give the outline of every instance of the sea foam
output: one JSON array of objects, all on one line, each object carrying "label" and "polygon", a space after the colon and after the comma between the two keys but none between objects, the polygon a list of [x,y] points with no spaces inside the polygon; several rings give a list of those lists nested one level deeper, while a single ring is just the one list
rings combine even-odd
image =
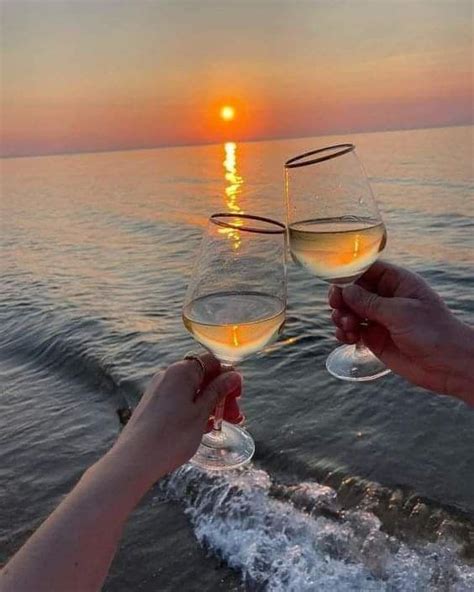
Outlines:
[{"label": "sea foam", "polygon": [[270,592],[308,592],[318,590],[335,592],[360,591],[421,592],[467,592],[474,589],[474,568],[462,562],[458,555],[459,548],[455,542],[447,540],[410,546],[382,531],[379,519],[371,512],[356,509],[347,511],[338,508],[336,491],[313,481],[287,487],[286,500],[276,499],[272,492],[272,480],[267,472],[253,468],[222,474],[208,474],[188,464],[169,477],[160,487],[160,496],[182,502],[192,524],[198,541],[232,568],[239,570],[249,590],[264,590]]}]

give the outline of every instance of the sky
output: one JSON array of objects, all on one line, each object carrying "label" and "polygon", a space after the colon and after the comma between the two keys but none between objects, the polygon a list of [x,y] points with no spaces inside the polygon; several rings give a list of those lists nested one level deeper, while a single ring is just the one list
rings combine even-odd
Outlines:
[{"label": "sky", "polygon": [[[468,124],[473,121],[473,2],[461,0],[185,0],[33,0],[2,0],[1,30],[1,154],[9,156],[207,143],[231,139],[235,141],[321,135],[352,132]],[[235,107],[235,119],[224,122],[218,114],[223,104]]]}]

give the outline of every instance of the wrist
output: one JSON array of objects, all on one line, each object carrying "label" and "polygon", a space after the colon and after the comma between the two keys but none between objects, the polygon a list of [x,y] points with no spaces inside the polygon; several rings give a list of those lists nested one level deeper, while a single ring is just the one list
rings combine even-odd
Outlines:
[{"label": "wrist", "polygon": [[446,394],[456,396],[472,406],[474,406],[474,328],[456,319],[450,336],[451,346],[449,355],[453,362],[448,373],[446,381]]},{"label": "wrist", "polygon": [[104,457],[104,462],[113,466],[120,476],[121,481],[128,483],[130,487],[142,490],[143,494],[162,477],[173,469],[165,442],[161,442],[156,440],[153,443],[153,454],[149,452],[151,447],[150,443],[144,443],[142,439],[137,436],[128,438],[123,440],[119,439]]},{"label": "wrist", "polygon": [[148,480],[127,457],[123,452],[114,447],[101,458],[85,472],[80,482],[80,487],[86,488],[100,504],[107,505],[119,511],[123,510],[127,515],[139,502],[151,485]]}]

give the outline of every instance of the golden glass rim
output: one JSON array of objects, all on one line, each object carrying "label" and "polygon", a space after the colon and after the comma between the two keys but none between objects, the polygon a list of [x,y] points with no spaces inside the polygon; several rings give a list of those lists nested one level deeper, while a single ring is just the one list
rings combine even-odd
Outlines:
[{"label": "golden glass rim", "polygon": [[[285,162],[285,168],[293,168],[306,166],[326,161],[346,154],[355,150],[355,145],[351,143],[342,143],[313,150],[293,157]],[[305,160],[307,157],[334,150],[338,150],[335,153],[322,155],[314,159],[309,160]]]},{"label": "golden glass rim", "polygon": [[[226,212],[224,213],[216,213],[210,216],[209,221],[212,223],[222,227],[240,231],[251,232],[261,234],[284,234],[286,231],[286,226],[282,223],[276,220],[262,216],[240,213],[241,214]],[[239,225],[220,219],[221,218],[229,218],[251,220],[258,222],[265,222],[263,223],[279,228],[260,228],[247,225]]]}]

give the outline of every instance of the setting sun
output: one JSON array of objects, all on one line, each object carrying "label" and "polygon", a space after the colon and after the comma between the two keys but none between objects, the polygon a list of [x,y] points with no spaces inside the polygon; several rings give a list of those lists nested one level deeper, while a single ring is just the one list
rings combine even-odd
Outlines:
[{"label": "setting sun", "polygon": [[230,121],[234,119],[235,115],[235,109],[231,106],[225,106],[221,108],[220,114],[221,118],[225,121]]}]

